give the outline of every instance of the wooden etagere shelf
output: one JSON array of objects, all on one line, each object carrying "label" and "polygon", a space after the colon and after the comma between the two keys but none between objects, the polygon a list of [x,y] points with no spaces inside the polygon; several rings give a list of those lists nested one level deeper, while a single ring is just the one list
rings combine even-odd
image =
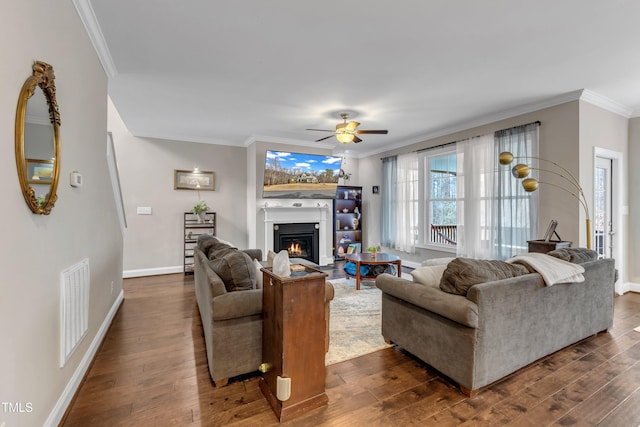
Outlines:
[{"label": "wooden etagere shelf", "polygon": [[194,250],[198,237],[203,234],[216,234],[216,212],[207,212],[200,217],[192,212],[184,212],[184,227],[183,231],[184,249],[184,274],[193,274],[194,270]]}]

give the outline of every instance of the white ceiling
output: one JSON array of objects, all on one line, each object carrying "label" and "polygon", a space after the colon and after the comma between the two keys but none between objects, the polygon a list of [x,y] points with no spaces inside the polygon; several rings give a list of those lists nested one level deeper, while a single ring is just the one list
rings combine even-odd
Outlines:
[{"label": "white ceiling", "polygon": [[[348,148],[354,156],[369,155],[436,136],[570,100],[580,96],[629,118],[640,114],[640,2],[636,0],[551,0],[525,1],[430,0],[426,1],[336,0],[311,1],[289,0],[246,0],[224,1],[198,0],[73,0],[109,77],[109,94],[130,131],[137,136],[243,146],[257,140],[292,143],[297,145],[332,147],[337,154]],[[314,144],[326,134],[304,130],[308,128],[334,129],[342,111],[361,123],[360,129],[389,129],[389,135],[362,135],[363,143],[343,146],[333,138]]]}]

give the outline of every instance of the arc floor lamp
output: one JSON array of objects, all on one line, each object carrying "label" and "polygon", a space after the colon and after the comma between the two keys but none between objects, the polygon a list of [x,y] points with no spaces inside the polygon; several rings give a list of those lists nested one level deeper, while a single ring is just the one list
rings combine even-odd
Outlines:
[{"label": "arc floor lamp", "polygon": [[[578,200],[584,209],[586,217],[586,226],[587,248],[592,250],[591,231],[591,220],[587,200],[584,194],[583,190],[575,176],[565,168],[553,161],[542,158],[530,156],[515,156],[510,152],[502,152],[499,156],[499,161],[501,165],[510,165],[514,159],[532,159],[548,163],[560,169],[562,173],[555,170],[531,167],[523,163],[519,163],[512,167],[511,171],[513,176],[518,179],[522,179],[522,185],[525,191],[532,192],[538,189],[539,184],[551,185],[568,193]],[[537,170],[553,174],[563,179],[568,183],[575,187],[574,191],[554,183],[539,181],[534,178],[529,177],[531,170]]]}]

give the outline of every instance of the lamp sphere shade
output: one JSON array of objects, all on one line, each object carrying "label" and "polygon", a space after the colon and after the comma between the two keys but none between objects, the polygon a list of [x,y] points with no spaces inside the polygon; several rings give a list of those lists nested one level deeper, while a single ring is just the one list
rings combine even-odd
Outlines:
[{"label": "lamp sphere shade", "polygon": [[514,177],[519,179],[524,178],[528,176],[530,172],[530,167],[524,164],[516,164],[512,169],[512,174]]},{"label": "lamp sphere shade", "polygon": [[511,163],[513,161],[514,157],[512,153],[510,152],[501,152],[499,155],[499,163],[502,165],[507,165]]},{"label": "lamp sphere shade", "polygon": [[526,192],[533,192],[537,190],[539,185],[538,181],[536,179],[532,178],[527,178],[522,181],[522,185],[523,187]]}]

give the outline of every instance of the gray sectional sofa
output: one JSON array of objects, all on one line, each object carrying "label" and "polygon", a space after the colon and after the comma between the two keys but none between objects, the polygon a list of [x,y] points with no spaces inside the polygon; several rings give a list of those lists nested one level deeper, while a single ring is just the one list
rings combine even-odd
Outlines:
[{"label": "gray sectional sofa", "polygon": [[583,263],[585,282],[558,284],[546,286],[540,274],[534,272],[511,278],[478,284],[470,287],[466,296],[443,292],[439,287],[421,284],[387,274],[379,275],[375,283],[382,291],[382,334],[387,341],[398,345],[458,383],[464,393],[474,395],[478,390],[543,357],[590,336],[611,328],[613,323],[613,306],[615,275],[614,259],[602,259]]},{"label": "gray sectional sofa", "polygon": [[[263,297],[260,267],[254,260],[262,261],[262,251],[258,249],[240,250],[210,235],[200,235],[194,251],[195,294],[202,322],[208,364],[210,375],[216,386],[225,386],[230,378],[244,374],[255,372],[262,362],[262,351]],[[330,282],[325,283],[325,316],[326,326],[325,349],[329,348],[330,301],[334,299],[334,289]]]}]

